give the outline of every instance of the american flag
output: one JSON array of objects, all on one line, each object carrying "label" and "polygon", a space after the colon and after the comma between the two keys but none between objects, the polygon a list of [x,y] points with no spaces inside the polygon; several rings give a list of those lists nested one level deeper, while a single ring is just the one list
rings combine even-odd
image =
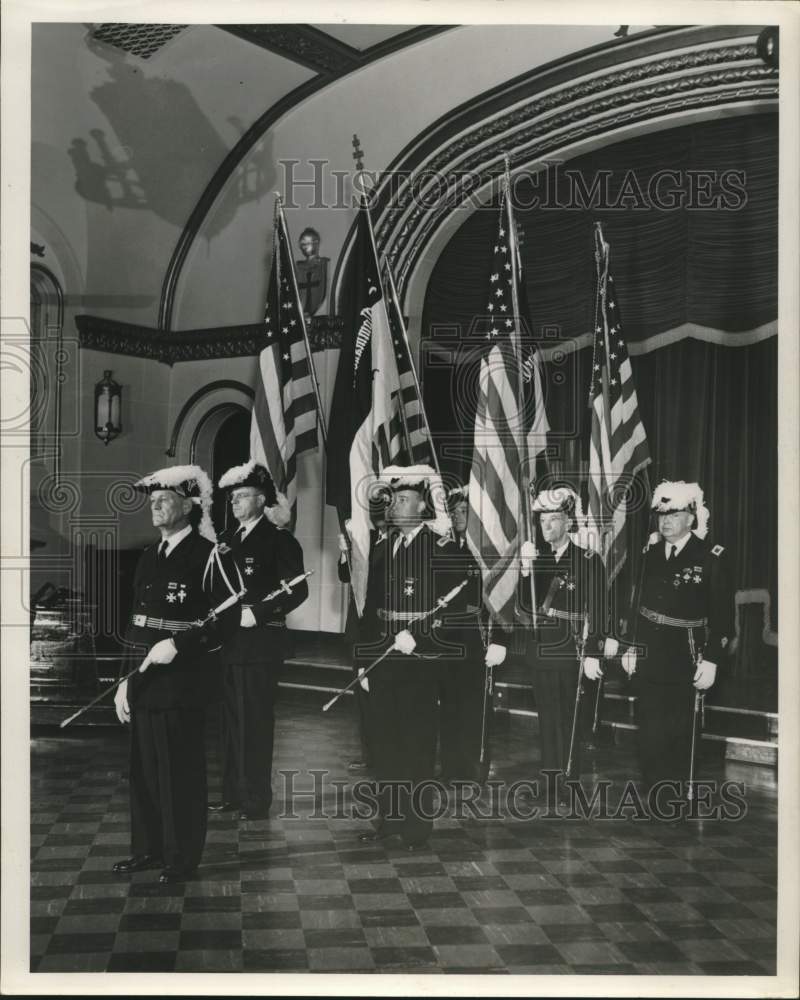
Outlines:
[{"label": "american flag", "polygon": [[399,379],[400,410],[398,416],[402,423],[403,443],[403,457],[411,464],[434,464],[433,446],[431,442],[405,333],[404,321],[398,308],[396,292],[388,261],[384,268],[387,308]]},{"label": "american flag", "polygon": [[609,273],[609,247],[598,228],[595,238],[598,281],[595,318],[593,366],[589,400],[591,411],[587,523],[590,544],[603,558],[609,585],[624,564],[627,556],[625,527],[627,510],[626,493],[636,474],[651,462],[646,433],[641,420],[629,356],[624,338],[613,279]]},{"label": "american flag", "polygon": [[366,593],[370,537],[369,498],[370,488],[383,468],[398,461],[404,450],[403,427],[400,411],[401,387],[371,220],[366,205],[359,209],[356,236],[352,252],[351,281],[343,297],[345,326],[331,409],[327,462],[327,502],[337,506],[341,522],[349,518],[351,583],[358,614],[362,614]]},{"label": "american flag", "polygon": [[538,354],[532,347],[524,356],[521,337],[529,320],[518,313],[527,300],[521,292],[519,260],[512,209],[507,190],[502,197],[498,230],[492,253],[487,309],[490,319],[482,326],[485,346],[480,363],[472,464],[469,485],[467,542],[482,571],[485,604],[498,623],[508,628],[514,624],[519,572],[519,548],[527,533],[527,490],[523,481],[528,475],[530,462],[543,447],[547,426],[541,395],[541,376]]},{"label": "american flag", "polygon": [[268,467],[278,489],[286,495],[292,511],[291,528],[295,525],[297,508],[296,461],[299,454],[318,448],[316,403],[311,363],[307,352],[303,329],[304,320],[296,284],[288,234],[282,207],[279,200],[276,204],[272,261],[265,314],[265,345],[261,351],[259,362],[260,377],[256,383],[250,435],[250,458]]}]

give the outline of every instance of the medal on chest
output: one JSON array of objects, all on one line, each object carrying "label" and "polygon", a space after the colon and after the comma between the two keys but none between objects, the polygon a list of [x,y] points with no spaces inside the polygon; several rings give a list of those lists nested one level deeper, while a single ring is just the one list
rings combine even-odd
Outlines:
[{"label": "medal on chest", "polygon": [[403,592],[404,596],[408,597],[412,597],[415,593],[416,582],[415,578],[405,578],[403,586]]},{"label": "medal on chest", "polygon": [[173,581],[169,581],[167,585],[166,599],[168,603],[173,604],[177,602],[183,603],[187,596],[187,590],[185,584]]},{"label": "medal on chest", "polygon": [[254,565],[255,561],[254,557],[246,557],[245,562],[244,571],[245,575],[252,576],[255,570]]}]

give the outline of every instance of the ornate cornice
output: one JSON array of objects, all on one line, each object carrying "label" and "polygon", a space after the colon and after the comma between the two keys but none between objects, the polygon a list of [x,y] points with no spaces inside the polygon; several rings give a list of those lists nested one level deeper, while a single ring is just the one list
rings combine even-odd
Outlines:
[{"label": "ornate cornice", "polygon": [[[557,158],[558,151],[581,141],[615,131],[622,126],[656,120],[675,113],[745,102],[778,100],[778,85],[771,70],[749,67],[673,80],[640,88],[636,91],[600,98],[592,102],[590,116],[581,108],[572,108],[548,119],[546,123],[535,121],[515,134],[509,157],[511,171],[540,165],[543,157]],[[392,240],[388,256],[393,265],[402,257],[401,265],[395,268],[394,275],[401,297],[409,275],[437,228],[448,215],[462,206],[471,191],[500,179],[504,169],[495,152],[492,163],[481,163],[479,154],[468,158],[458,168],[471,172],[469,178],[454,185],[438,209],[430,210],[415,206],[394,233],[387,228],[377,238],[380,250],[384,248],[384,240]],[[480,131],[474,141],[484,141],[486,137]],[[394,212],[395,220],[403,210]]]},{"label": "ornate cornice", "polygon": [[[264,328],[262,324],[253,324],[166,333],[150,328],[88,315],[80,315],[75,318],[81,348],[144,358],[170,365],[180,362],[219,359],[257,355],[264,345]],[[313,352],[340,347],[343,324],[341,317],[312,317],[308,337]]]},{"label": "ornate cornice", "polygon": [[[408,281],[433,238],[455,211],[470,210],[470,197],[497,184],[504,171],[503,154],[509,155],[511,171],[540,170],[545,159],[569,158],[574,147],[618,132],[621,128],[662,120],[676,125],[677,116],[736,104],[775,103],[778,95],[778,72],[758,56],[756,40],[759,28],[720,28],[687,28],[574,59],[570,66],[558,65],[537,70],[436,123],[392,163],[378,191],[373,212],[379,249],[387,253],[403,303]],[[338,291],[338,272],[334,279],[334,296]]]}]

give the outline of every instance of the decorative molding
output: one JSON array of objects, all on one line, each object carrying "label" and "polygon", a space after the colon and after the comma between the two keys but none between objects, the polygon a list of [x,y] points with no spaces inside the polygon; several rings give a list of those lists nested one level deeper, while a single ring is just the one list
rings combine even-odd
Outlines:
[{"label": "decorative molding", "polygon": [[[405,163],[398,169],[410,179],[391,186],[391,199],[385,206],[376,225],[376,241],[395,266],[395,279],[402,297],[408,277],[439,226],[475,192],[496,183],[505,171],[501,153],[508,153],[512,171],[528,166],[540,170],[543,158],[582,141],[617,131],[621,126],[650,121],[693,110],[742,102],[777,101],[778,74],[758,60],[754,42],[680,53],[594,77],[527,101],[524,105],[486,121],[476,123],[423,161]],[[411,183],[415,170],[450,179],[445,195],[436,199],[432,207],[425,207]]]},{"label": "decorative molding", "polygon": [[359,51],[322,31],[308,25],[294,24],[261,24],[227,25],[219,24],[218,28],[311,69],[320,74],[339,75],[357,68],[361,60]]},{"label": "decorative molding", "polygon": [[[155,329],[88,315],[75,316],[81,348],[148,359],[170,365],[180,362],[210,360],[257,355],[263,347],[264,329],[263,324],[253,324],[166,333]],[[343,320],[339,317],[320,316],[311,318],[309,337],[312,352],[338,348],[341,343]]]}]

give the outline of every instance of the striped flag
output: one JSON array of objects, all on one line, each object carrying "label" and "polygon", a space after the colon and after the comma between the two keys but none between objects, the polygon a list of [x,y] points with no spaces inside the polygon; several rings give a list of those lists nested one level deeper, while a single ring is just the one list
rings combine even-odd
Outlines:
[{"label": "striped flag", "polygon": [[631,365],[623,334],[613,279],[609,273],[609,248],[598,229],[595,234],[598,281],[595,315],[594,348],[589,404],[592,411],[589,462],[587,525],[590,545],[603,557],[609,585],[624,564],[627,556],[625,525],[627,512],[626,493],[637,473],[651,462],[646,433],[641,420]]},{"label": "striped flag", "polygon": [[[487,309],[490,318],[481,328],[485,346],[480,363],[472,464],[469,485],[469,504],[466,540],[482,571],[484,602],[496,621],[506,628],[513,626],[519,576],[519,547],[525,536],[527,492],[522,479],[526,473],[529,428],[534,426],[535,417],[526,420],[525,379],[525,358],[521,346],[523,322],[520,312],[518,253],[511,205],[506,188],[502,198],[497,236],[492,252]],[[529,383],[536,389],[538,364],[536,357],[531,360]]]},{"label": "striped flag", "polygon": [[304,334],[304,319],[297,289],[288,234],[282,207],[277,201],[273,239],[273,251],[265,314],[265,345],[260,353],[259,366],[260,376],[256,383],[250,435],[250,457],[268,468],[278,489],[286,495],[292,512],[291,528],[295,526],[297,509],[296,462],[298,455],[318,447],[316,406],[312,371]]},{"label": "striped flag", "polygon": [[528,460],[524,472],[529,480],[534,478],[537,457],[547,449],[547,438],[550,428],[545,406],[543,366],[540,352],[534,338],[526,286],[523,277],[521,255],[517,244],[517,265],[516,278],[518,291],[517,300],[518,305],[521,346],[522,405],[525,440],[524,457]]},{"label": "striped flag", "polygon": [[366,593],[370,535],[369,502],[370,488],[383,468],[397,462],[404,448],[400,402],[401,386],[370,217],[366,206],[359,210],[351,271],[353,284],[343,295],[345,326],[331,409],[327,462],[327,502],[338,507],[340,520],[349,519],[351,550],[351,583],[358,614],[362,614]]},{"label": "striped flag", "polygon": [[386,287],[385,295],[392,339],[399,379],[401,408],[399,412],[404,437],[403,458],[409,464],[435,464],[432,444],[429,437],[412,361],[410,357],[403,318],[400,314],[388,262],[385,267]]}]

